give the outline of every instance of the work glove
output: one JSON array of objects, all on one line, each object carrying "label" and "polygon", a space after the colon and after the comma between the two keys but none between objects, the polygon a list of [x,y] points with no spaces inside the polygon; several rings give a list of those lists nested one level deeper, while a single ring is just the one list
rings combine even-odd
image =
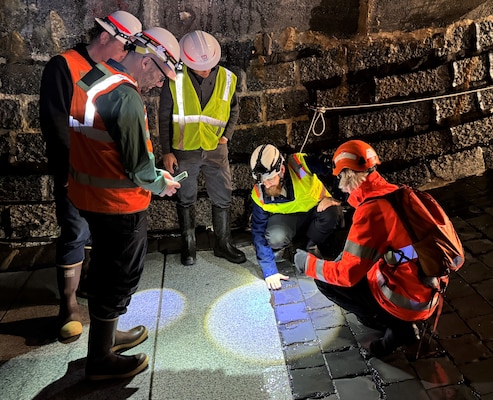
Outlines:
[{"label": "work glove", "polygon": [[306,269],[306,263],[308,254],[305,250],[297,249],[294,258],[295,267],[299,274],[304,274]]}]

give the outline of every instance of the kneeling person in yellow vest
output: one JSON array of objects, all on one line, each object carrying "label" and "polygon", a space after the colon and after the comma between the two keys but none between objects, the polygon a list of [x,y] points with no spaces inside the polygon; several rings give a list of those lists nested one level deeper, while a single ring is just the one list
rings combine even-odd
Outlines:
[{"label": "kneeling person in yellow vest", "polygon": [[320,254],[319,246],[323,245],[331,234],[343,223],[343,214],[339,201],[333,198],[318,177],[315,172],[325,172],[323,167],[315,156],[310,157],[303,153],[297,153],[284,157],[276,147],[270,144],[265,144],[257,147],[252,154],[250,161],[253,176],[256,181],[251,193],[253,204],[251,224],[252,238],[257,258],[267,285],[269,289],[281,289],[281,281],[289,279],[286,275],[279,273],[276,263],[276,254],[292,243],[295,236],[305,235],[307,242],[306,246],[307,250]]},{"label": "kneeling person in yellow vest", "polygon": [[171,173],[187,171],[189,178],[182,182],[182,187],[178,193],[177,212],[182,238],[181,261],[183,265],[192,265],[196,263],[195,207],[199,174],[202,170],[208,195],[212,203],[212,221],[215,239],[214,254],[233,263],[242,263],[246,261],[245,254],[234,246],[231,236],[230,210],[232,193],[231,174],[228,156],[228,144],[231,140],[239,115],[239,107],[236,92],[237,76],[225,68],[217,65],[221,56],[221,49],[217,40],[211,35],[202,31],[191,31],[180,40],[181,58],[184,64],[183,73],[179,73],[176,80],[163,87],[160,98],[159,119],[160,142],[163,149],[164,168]]},{"label": "kneeling person in yellow vest", "polygon": [[79,81],[74,90],[70,116],[70,164],[68,194],[70,199],[88,223],[92,238],[92,248],[87,280],[88,305],[90,316],[90,324],[86,376],[91,380],[131,377],[144,370],[148,364],[148,356],[142,353],[129,356],[118,354],[119,349],[114,340],[119,316],[126,312],[132,296],[137,289],[147,248],[147,210],[152,194],[172,196],[180,186],[169,173],[156,168],[148,126],[146,110],[140,92],[163,86],[166,77],[175,78],[175,65],[179,58],[179,44],[175,37],[164,29],[156,27],[137,34],[126,57],[120,62],[111,59],[98,64]]}]

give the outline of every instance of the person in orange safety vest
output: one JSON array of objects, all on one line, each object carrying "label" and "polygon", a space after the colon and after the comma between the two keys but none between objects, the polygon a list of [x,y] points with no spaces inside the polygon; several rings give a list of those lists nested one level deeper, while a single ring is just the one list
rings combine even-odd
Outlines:
[{"label": "person in orange safety vest", "polygon": [[375,170],[380,161],[375,151],[369,144],[359,140],[351,140],[339,146],[333,157],[333,175],[338,176],[340,180],[339,186],[342,191],[349,194],[348,203],[355,208],[352,224],[342,253],[333,261],[319,259],[313,255],[299,249],[295,255],[295,264],[297,269],[314,278],[318,288],[326,297],[346,310],[355,314],[360,322],[369,327],[384,331],[384,336],[370,343],[369,350],[370,354],[377,357],[386,356],[402,345],[411,345],[419,339],[419,332],[414,322],[427,319],[434,313],[439,301],[439,295],[436,290],[424,284],[418,276],[418,267],[412,260],[395,263],[395,258],[389,252],[389,248],[403,250],[412,248],[412,242],[402,223],[390,204],[383,199],[365,202],[369,198],[386,194],[397,189],[396,185],[389,183]]},{"label": "person in orange safety vest", "polygon": [[90,380],[101,380],[117,378],[129,378],[143,371],[148,366],[149,358],[146,354],[124,355],[119,353],[125,350],[117,344],[116,335],[119,316],[126,312],[132,296],[136,292],[144,265],[144,259],[147,249],[147,209],[153,194],[163,197],[174,195],[180,186],[167,171],[156,168],[144,102],[141,93],[149,91],[155,87],[161,88],[167,78],[174,79],[176,75],[175,70],[179,60],[179,43],[172,33],[160,27],[155,27],[136,34],[125,58],[119,62],[113,59],[97,64],[77,82],[70,112],[70,162],[68,186],[68,197],[88,223],[92,238],[92,247],[87,280],[88,306],[90,318],[87,359],[85,368],[86,378]]}]

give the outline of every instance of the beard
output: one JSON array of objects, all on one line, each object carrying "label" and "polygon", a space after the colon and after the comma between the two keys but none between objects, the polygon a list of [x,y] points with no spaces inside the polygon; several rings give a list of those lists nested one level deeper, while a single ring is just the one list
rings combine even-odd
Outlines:
[{"label": "beard", "polygon": [[272,186],[268,188],[265,188],[265,194],[271,197],[277,197],[281,194],[282,188],[282,186],[280,182],[278,185]]}]

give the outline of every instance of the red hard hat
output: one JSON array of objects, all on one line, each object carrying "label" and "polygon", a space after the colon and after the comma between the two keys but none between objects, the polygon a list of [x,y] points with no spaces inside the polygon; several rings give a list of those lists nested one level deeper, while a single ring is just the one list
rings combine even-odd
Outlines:
[{"label": "red hard hat", "polygon": [[344,143],[337,148],[333,157],[333,175],[338,176],[343,169],[347,168],[356,171],[362,172],[371,168],[380,163],[378,156],[374,149],[367,143],[360,140],[351,140]]}]

